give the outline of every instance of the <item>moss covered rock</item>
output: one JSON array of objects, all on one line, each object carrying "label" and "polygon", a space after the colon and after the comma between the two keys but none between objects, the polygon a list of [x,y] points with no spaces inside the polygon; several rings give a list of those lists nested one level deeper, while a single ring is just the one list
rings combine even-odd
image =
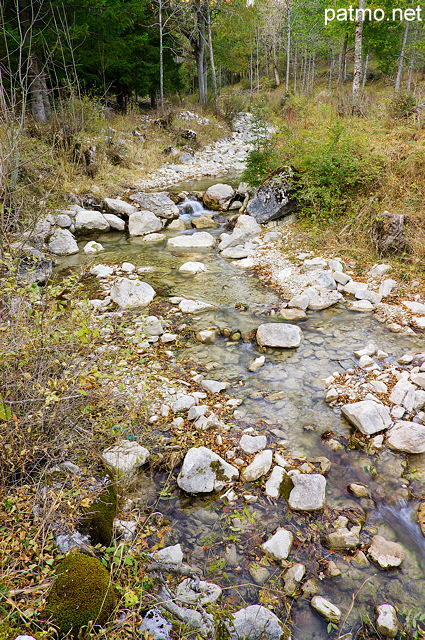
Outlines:
[{"label": "moss covered rock", "polygon": [[77,635],[81,627],[92,621],[96,624],[103,625],[111,615],[116,605],[116,599],[109,573],[99,560],[79,552],[71,552],[62,562],[58,569],[58,575],[48,596],[45,613],[63,634]]},{"label": "moss covered rock", "polygon": [[117,507],[117,496],[115,486],[111,484],[107,487],[89,507],[83,507],[81,516],[78,525],[78,530],[82,533],[88,535],[93,545],[100,544],[104,546],[110,546],[113,534],[113,523],[116,515]]}]

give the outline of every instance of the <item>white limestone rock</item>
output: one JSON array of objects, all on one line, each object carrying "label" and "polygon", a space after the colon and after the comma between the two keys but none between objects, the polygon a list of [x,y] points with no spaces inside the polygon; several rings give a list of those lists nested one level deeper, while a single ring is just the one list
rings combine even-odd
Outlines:
[{"label": "white limestone rock", "polygon": [[402,301],[402,304],[412,312],[416,314],[423,315],[425,315],[425,304],[414,301]]},{"label": "white limestone rock", "polygon": [[123,440],[120,443],[103,451],[102,457],[106,464],[119,476],[130,476],[134,474],[138,468],[144,464],[150,456],[150,452],[144,447],[133,441]]},{"label": "white limestone rock", "polygon": [[125,221],[116,215],[112,213],[104,213],[103,215],[105,219],[108,223],[112,229],[119,231],[124,231],[125,227]]},{"label": "white limestone rock", "polygon": [[259,357],[250,362],[250,363],[247,368],[251,372],[255,372],[265,365],[265,356],[259,356]]},{"label": "white limestone rock", "polygon": [[369,400],[364,400],[354,403],[343,405],[341,409],[342,415],[353,425],[366,435],[372,435],[390,427],[392,423],[391,417],[387,407],[385,405]]},{"label": "white limestone rock", "polygon": [[289,495],[288,502],[290,508],[294,510],[311,511],[317,510],[323,508],[325,501],[326,479],[320,474],[301,474],[297,475],[292,475],[291,478],[294,486]]},{"label": "white limestone rock", "polygon": [[179,267],[179,272],[181,273],[193,275],[207,271],[206,270],[206,268],[204,264],[200,262],[190,262],[190,261],[185,263]]},{"label": "white limestone rock", "polygon": [[99,264],[92,267],[89,272],[91,275],[95,275],[98,278],[106,278],[110,276],[114,273],[114,269],[107,265]]},{"label": "white limestone rock", "polygon": [[245,468],[241,475],[241,479],[245,482],[251,482],[256,480],[266,474],[269,470],[272,464],[273,458],[273,454],[271,450],[263,450],[255,456],[254,460]]},{"label": "white limestone rock", "polygon": [[109,211],[113,214],[120,214],[125,216],[129,216],[138,211],[137,207],[119,199],[107,198],[105,197],[103,201]]},{"label": "white limestone rock", "polygon": [[320,615],[326,620],[335,624],[338,624],[341,618],[341,612],[339,608],[335,605],[321,596],[315,594],[310,602],[311,607]]},{"label": "white limestone rock", "polygon": [[385,637],[394,638],[397,636],[400,626],[395,608],[389,604],[381,604],[376,607],[376,612],[377,616],[376,621],[376,628],[378,633]]},{"label": "white limestone rock", "polygon": [[154,233],[162,229],[162,221],[153,213],[146,210],[142,210],[131,214],[128,223],[129,232],[130,236],[141,236]]},{"label": "white limestone rock", "polygon": [[79,252],[78,245],[74,237],[71,232],[67,229],[57,228],[50,237],[48,244],[48,251],[56,255],[72,255]]},{"label": "white limestone rock", "polygon": [[309,287],[304,291],[304,295],[307,295],[309,300],[308,305],[308,309],[315,311],[322,310],[334,305],[340,300],[342,299],[342,294],[335,290],[330,291],[326,289],[318,289],[314,287]]},{"label": "white limestone rock", "polygon": [[103,215],[103,214],[98,211],[84,210],[78,212],[75,218],[75,228],[76,232],[83,233],[93,231],[107,231],[111,228],[109,224]]},{"label": "white limestone rock", "polygon": [[393,449],[404,452],[414,454],[425,453],[425,425],[408,421],[397,421],[394,425],[387,433],[387,444]]},{"label": "white limestone rock", "polygon": [[100,252],[104,250],[104,247],[99,243],[95,241],[89,241],[83,248],[83,252],[86,254],[95,254]]},{"label": "white limestone rock", "polygon": [[276,615],[266,608],[260,605],[252,605],[236,612],[233,616],[233,628],[230,629],[231,633],[231,640],[280,640],[283,635],[283,631],[280,625],[280,622]]},{"label": "white limestone rock", "polygon": [[185,604],[198,604],[203,605],[216,602],[220,597],[222,593],[222,589],[218,585],[201,580],[200,581],[196,581],[190,578],[186,578],[176,587],[176,593],[177,599]]},{"label": "white limestone rock", "polygon": [[202,231],[190,235],[184,234],[170,238],[167,243],[167,248],[174,249],[179,249],[183,250],[188,249],[211,249],[215,244],[216,240],[210,233]]},{"label": "white limestone rock", "polygon": [[180,543],[175,545],[169,546],[156,551],[156,555],[159,562],[166,564],[181,565],[183,561],[183,554]]},{"label": "white limestone rock", "polygon": [[131,195],[129,199],[140,204],[141,208],[154,213],[157,217],[169,220],[171,220],[178,217],[180,212],[176,204],[165,193],[159,192],[154,193],[142,192],[138,192]]},{"label": "white limestone rock", "polygon": [[368,550],[368,555],[383,569],[398,567],[403,562],[405,555],[403,547],[399,544],[395,542],[389,541],[379,535],[375,535],[372,539],[372,543]]},{"label": "white limestone rock", "polygon": [[373,265],[371,269],[369,270],[368,274],[373,277],[380,277],[392,269],[392,266],[388,264],[376,263],[378,264]]},{"label": "white limestone rock", "polygon": [[206,447],[195,447],[188,450],[184,459],[182,467],[177,479],[177,483],[181,489],[189,493],[208,493],[212,491],[218,491],[227,485],[232,483],[239,478],[239,472],[237,468],[231,465],[224,460],[217,454]]},{"label": "white limestone rock", "polygon": [[203,199],[204,205],[209,208],[215,210],[227,211],[230,203],[235,194],[234,188],[227,184],[218,183],[209,187],[204,194]]},{"label": "white limestone rock", "polygon": [[286,473],[285,469],[277,465],[273,468],[272,472],[265,485],[265,491],[266,495],[272,498],[278,498],[280,494],[280,488],[283,481],[287,474]]},{"label": "white limestone rock", "polygon": [[248,434],[244,434],[241,438],[239,442],[239,446],[245,453],[252,454],[264,450],[267,445],[267,436],[251,436]]},{"label": "white limestone rock", "polygon": [[179,302],[179,309],[184,313],[199,314],[216,308],[215,305],[201,301],[197,300],[190,300],[184,299]]},{"label": "white limestone rock", "polygon": [[296,325],[285,323],[264,323],[259,326],[256,333],[256,338],[257,342],[260,346],[264,346],[284,348],[292,348],[297,347],[301,344],[302,333],[301,329]]},{"label": "white limestone rock", "polygon": [[293,539],[293,534],[289,531],[283,528],[279,528],[271,538],[261,545],[263,550],[271,556],[277,561],[286,560],[292,547]]},{"label": "white limestone rock", "polygon": [[156,294],[155,290],[147,283],[137,280],[131,280],[127,278],[117,278],[113,283],[110,294],[113,301],[122,309],[130,309],[148,305],[154,298]]}]

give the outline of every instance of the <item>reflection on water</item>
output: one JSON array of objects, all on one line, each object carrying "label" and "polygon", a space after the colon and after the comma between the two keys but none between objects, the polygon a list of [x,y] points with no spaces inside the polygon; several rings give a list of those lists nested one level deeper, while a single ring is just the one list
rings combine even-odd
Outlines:
[{"label": "reflection on water", "polygon": [[[254,374],[247,370],[248,363],[260,354],[253,341],[232,343],[221,337],[212,345],[194,343],[181,351],[180,357],[190,357],[201,365],[217,363],[212,377],[230,382],[228,394],[244,401],[238,409],[240,421],[236,431],[253,424],[272,441],[285,440],[291,453],[310,459],[325,456],[331,460],[332,467],[327,477],[327,503],[334,508],[363,506],[367,517],[362,540],[366,548],[372,534],[378,532],[390,539],[399,540],[408,551],[402,569],[382,571],[374,565],[343,554],[324,553],[341,569],[341,576],[318,581],[317,591],[342,609],[344,618],[356,593],[355,604],[347,618],[345,629],[357,629],[361,612],[372,616],[373,605],[388,602],[404,610],[425,608],[424,540],[411,516],[411,506],[405,502],[386,507],[389,502],[406,497],[402,457],[385,450],[373,458],[360,451],[332,451],[319,436],[326,429],[347,437],[351,431],[336,409],[329,408],[323,401],[324,385],[321,379],[336,371],[342,371],[353,364],[353,350],[371,342],[395,357],[408,350],[425,351],[423,340],[393,335],[370,316],[347,311],[344,307],[334,307],[317,313],[312,313],[299,324],[303,331],[303,341],[297,350],[265,350],[266,365]],[[172,543],[181,542],[188,562],[200,568],[206,576],[228,587],[227,597],[236,604],[258,602],[262,580],[281,588],[281,567],[275,564],[264,565],[259,545],[279,526],[286,525],[298,536],[299,543],[290,558],[305,563],[308,578],[321,573],[317,548],[308,540],[306,519],[289,512],[283,498],[272,504],[258,488],[259,501],[249,506],[238,500],[234,505],[209,498],[177,498],[159,502],[161,510],[173,517]],[[279,297],[263,287],[254,275],[211,251],[204,253],[173,253],[166,248],[166,242],[153,245],[145,243],[142,238],[129,238],[119,233],[108,233],[96,238],[106,250],[94,258],[81,254],[63,259],[60,268],[105,262],[115,264],[125,261],[155,268],[143,278],[163,295],[186,295],[216,304],[218,309],[187,320],[194,328],[217,326],[245,332],[255,329],[261,322],[270,321],[270,309],[279,307]],[[325,640],[328,636],[325,623],[310,611],[307,598],[299,598],[293,606],[294,640]],[[366,483],[380,506],[377,510],[371,500],[362,503],[348,494],[347,485],[354,480]],[[183,276],[177,269],[188,260],[202,260],[208,271],[194,276]],[[219,236],[222,228],[210,231]]]}]

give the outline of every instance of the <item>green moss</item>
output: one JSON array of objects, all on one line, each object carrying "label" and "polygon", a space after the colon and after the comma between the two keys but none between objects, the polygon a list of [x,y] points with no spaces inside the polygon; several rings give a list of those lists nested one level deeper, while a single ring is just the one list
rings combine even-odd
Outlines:
[{"label": "green moss", "polygon": [[48,596],[45,614],[62,633],[76,636],[81,628],[91,621],[99,625],[103,625],[111,615],[116,605],[116,599],[109,573],[99,560],[78,552],[71,552],[62,562],[58,569],[58,575]]},{"label": "green moss", "polygon": [[0,623],[0,640],[13,640],[20,635],[27,635],[29,634],[28,630],[10,626],[7,624]]},{"label": "green moss", "polygon": [[110,546],[113,534],[113,522],[116,515],[117,507],[117,498],[115,486],[110,484],[99,496],[95,502],[91,505],[81,509],[82,513],[78,526],[80,532],[89,536],[93,545],[100,544],[104,546]]}]

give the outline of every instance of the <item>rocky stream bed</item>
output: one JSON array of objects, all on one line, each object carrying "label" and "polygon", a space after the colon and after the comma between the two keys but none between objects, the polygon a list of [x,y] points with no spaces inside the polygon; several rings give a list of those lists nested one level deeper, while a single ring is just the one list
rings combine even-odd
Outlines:
[{"label": "rocky stream bed", "polygon": [[[420,330],[425,324],[425,303],[418,297],[399,301],[392,297],[398,286],[386,264],[373,265],[364,282],[354,281],[351,265],[334,256],[287,250],[293,231],[287,218],[261,226],[244,211],[248,198],[246,185],[214,186],[217,180],[207,180],[202,189],[176,186],[177,173],[192,179],[193,172],[167,167],[143,186],[180,194],[175,203],[166,196],[135,189],[123,200],[105,200],[95,212],[76,205],[55,215],[71,220],[47,219],[46,245],[60,257],[57,270],[82,269],[97,281],[99,296],[89,301],[107,350],[114,348],[114,321],[126,318],[126,341],[142,357],[140,366],[129,365],[124,356],[108,384],[113,391],[145,406],[151,432],[145,443],[122,433],[115,446],[101,452],[106,464],[128,482],[116,528],[130,542],[141,518],[156,517],[155,558],[165,572],[197,572],[202,581],[190,574],[172,593],[165,584],[157,607],[141,624],[156,638],[172,638],[171,624],[164,618],[182,620],[200,630],[201,637],[219,637],[215,618],[206,603],[223,602],[235,612],[231,638],[321,640],[329,637],[354,638],[366,616],[382,637],[395,637],[409,612],[423,612],[425,605],[424,479],[425,475],[425,344]],[[175,450],[176,463],[172,474],[148,471],[151,454]],[[239,133],[238,168],[250,146]],[[63,551],[80,542],[68,531],[61,540]],[[172,374],[180,365],[187,368],[185,378]],[[153,389],[146,408],[146,376]],[[152,354],[159,354],[168,363],[162,367]],[[212,172],[201,162],[198,173]]]}]

